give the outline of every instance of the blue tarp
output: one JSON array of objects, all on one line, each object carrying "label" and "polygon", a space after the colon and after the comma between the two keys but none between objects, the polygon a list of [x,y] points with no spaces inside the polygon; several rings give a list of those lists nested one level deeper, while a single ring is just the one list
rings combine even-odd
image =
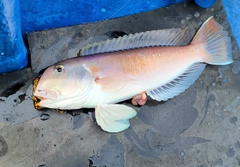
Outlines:
[{"label": "blue tarp", "polygon": [[3,73],[20,69],[26,67],[28,63],[27,51],[23,43],[21,29],[20,13],[19,8],[19,0],[0,0],[0,21],[1,19],[0,26],[0,74]]},{"label": "blue tarp", "polygon": [[223,5],[225,10],[226,10],[228,20],[232,30],[233,34],[235,37],[238,43],[239,48],[240,46],[240,0],[232,0],[230,1],[226,0],[222,0]]},{"label": "blue tarp", "polygon": [[138,13],[148,11],[159,8],[185,1],[186,0],[30,0],[32,1],[21,0],[22,26],[22,31],[23,33],[35,31],[69,26],[86,23],[98,21],[105,20]]}]

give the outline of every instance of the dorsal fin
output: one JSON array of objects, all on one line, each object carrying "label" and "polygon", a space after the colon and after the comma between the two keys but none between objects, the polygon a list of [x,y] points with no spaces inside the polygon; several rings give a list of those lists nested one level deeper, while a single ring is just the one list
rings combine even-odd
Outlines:
[{"label": "dorsal fin", "polygon": [[184,37],[184,33],[186,29],[183,30],[179,29],[166,29],[164,30],[156,30],[138,33],[134,34],[126,35],[122,37],[112,39],[88,45],[81,50],[79,55],[82,56],[96,54],[110,52],[125,50],[140,48],[144,47],[163,46],[178,46],[186,44],[186,41]]}]

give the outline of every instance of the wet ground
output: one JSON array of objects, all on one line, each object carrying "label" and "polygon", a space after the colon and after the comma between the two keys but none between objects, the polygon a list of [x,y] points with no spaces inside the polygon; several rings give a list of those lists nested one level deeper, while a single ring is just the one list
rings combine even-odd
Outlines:
[{"label": "wet ground", "polygon": [[[240,80],[240,68],[239,49],[231,32],[224,10],[220,2],[208,9],[201,8],[191,3],[182,3],[165,8],[141,14],[95,23],[32,33],[28,35],[31,58],[31,68],[16,72],[0,75],[0,166],[7,167],[85,167],[90,166],[105,167],[128,167],[133,166],[144,167],[148,166],[155,167],[211,167],[233,167],[240,166]],[[233,55],[235,62],[227,66],[207,66],[201,76],[188,90],[173,99],[161,103],[150,100],[144,107],[136,108],[138,115],[131,120],[131,127],[122,133],[112,134],[102,131],[89,117],[87,113],[77,110],[67,113],[60,114],[55,110],[34,110],[32,99],[32,81],[42,69],[60,60],[76,56],[80,49],[88,44],[132,33],[156,29],[177,28],[187,28],[186,37],[190,41],[201,24],[212,15],[230,34],[233,46]]]}]

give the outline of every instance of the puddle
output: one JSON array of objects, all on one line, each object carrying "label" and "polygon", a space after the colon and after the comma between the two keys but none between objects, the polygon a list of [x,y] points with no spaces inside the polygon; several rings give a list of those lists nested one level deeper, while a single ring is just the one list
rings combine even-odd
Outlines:
[{"label": "puddle", "polygon": [[9,97],[9,96],[14,94],[24,86],[25,86],[25,83],[21,82],[16,82],[18,83],[13,83],[15,84],[11,85],[3,91],[0,95],[1,98],[1,96],[5,97]]}]

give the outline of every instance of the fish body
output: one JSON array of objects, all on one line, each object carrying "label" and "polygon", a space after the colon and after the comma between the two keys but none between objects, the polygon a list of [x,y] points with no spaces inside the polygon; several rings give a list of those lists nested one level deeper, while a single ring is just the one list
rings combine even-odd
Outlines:
[{"label": "fish body", "polygon": [[83,56],[63,61],[47,68],[41,77],[34,94],[40,101],[38,105],[42,107],[64,109],[95,108],[96,117],[97,123],[101,126],[103,130],[110,132],[119,132],[129,127],[129,119],[136,115],[136,111],[126,105],[114,104],[128,99],[140,93],[145,92],[154,99],[159,101],[171,99],[185,90],[197,79],[204,69],[206,64],[219,65],[225,65],[233,62],[231,52],[231,42],[228,36],[227,32],[223,31],[221,26],[211,17],[201,27],[189,45],[181,46],[184,41],[184,31],[177,29],[153,31],[123,37],[92,45],[84,48],[82,52]]},{"label": "fish body", "polygon": [[[77,64],[85,67],[96,79],[91,83],[92,87],[92,97],[88,100],[90,100],[86,105],[81,107],[95,107],[99,104],[116,103],[128,99],[141,92],[153,90],[161,85],[163,85],[176,78],[189,68],[193,64],[198,61],[199,61],[199,57],[193,55],[198,51],[193,49],[195,47],[164,47],[144,48],[126,51],[99,54],[97,55],[78,58],[74,60],[70,60],[70,64],[76,63]],[[99,78],[103,78],[107,80],[104,81],[98,80]],[[171,61],[174,59],[176,61]]]}]

